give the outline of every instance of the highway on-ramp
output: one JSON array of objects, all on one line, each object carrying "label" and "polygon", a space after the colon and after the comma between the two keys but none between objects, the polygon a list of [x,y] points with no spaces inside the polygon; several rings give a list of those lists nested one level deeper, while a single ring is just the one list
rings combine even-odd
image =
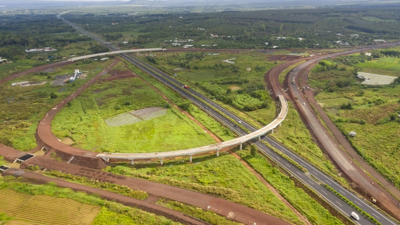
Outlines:
[{"label": "highway on-ramp", "polygon": [[[256,143],[260,150],[276,162],[282,167],[289,171],[297,178],[315,191],[328,202],[338,210],[346,215],[350,215],[351,211],[356,211],[338,197],[330,192],[324,187],[320,185],[320,182],[326,183],[362,209],[372,216],[382,224],[392,225],[397,224],[377,210],[372,207],[366,202],[344,188],[328,176],[298,156],[287,149],[282,144],[275,142],[271,137],[263,137],[263,140],[267,141],[273,146],[308,170],[308,174],[306,174],[261,142]],[[181,88],[183,84],[157,69],[132,56],[124,55],[120,55],[138,67],[174,90],[183,96],[189,99],[195,104],[221,122],[226,126],[239,135],[246,135],[249,131],[253,133],[256,129],[237,116],[190,88],[189,92]],[[79,31],[88,36],[105,45],[113,50],[117,50],[117,48],[105,42],[98,37],[85,31],[74,24],[64,19],[63,20]],[[359,224],[374,224],[364,217],[360,216]],[[234,121],[241,120],[241,124],[247,131],[236,125]],[[312,176],[316,178],[318,182],[310,177]],[[59,15],[58,18],[62,19]]]}]

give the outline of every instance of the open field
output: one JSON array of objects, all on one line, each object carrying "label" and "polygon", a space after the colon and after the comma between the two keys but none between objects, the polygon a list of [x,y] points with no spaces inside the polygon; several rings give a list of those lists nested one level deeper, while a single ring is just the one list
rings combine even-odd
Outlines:
[{"label": "open field", "polygon": [[[0,142],[11,147],[24,151],[32,149],[36,146],[36,141],[34,136],[38,121],[57,103],[69,95],[87,81],[86,79],[78,79],[73,83],[68,83],[61,87],[55,87],[49,83],[43,85],[26,87],[14,86],[12,88],[11,83],[22,81],[29,81],[34,82],[49,81],[53,80],[56,75],[72,74],[77,67],[82,71],[89,71],[87,79],[91,78],[98,73],[104,68],[108,66],[111,62],[100,62],[82,63],[78,62],[64,67],[57,68],[53,71],[47,73],[29,74],[0,85],[0,95],[3,96],[0,100],[0,118],[2,118],[0,125]],[[57,96],[50,97],[52,92]]]},{"label": "open field", "polygon": [[[337,70],[316,72],[315,70],[311,75],[312,79],[311,83],[320,90],[331,84],[331,74],[336,74],[337,80],[346,79],[350,80],[349,85],[338,88],[334,91],[324,91],[318,94],[316,98],[325,109],[331,120],[335,122],[339,129],[347,136],[350,131],[354,131],[357,133],[355,137],[348,137],[348,139],[359,155],[364,156],[365,160],[388,180],[392,182],[396,187],[400,188],[400,168],[397,162],[400,160],[399,150],[400,142],[398,141],[399,131],[398,126],[400,120],[396,118],[400,113],[400,86],[396,85],[380,86],[372,87],[356,84],[360,81],[348,74],[354,68],[348,65],[346,71]],[[397,67],[398,58],[392,57],[385,57],[361,63],[357,63],[355,66],[360,67],[361,71],[379,71],[380,74],[398,75],[400,71],[400,67]],[[343,106],[350,104],[352,109]],[[344,66],[339,63],[339,67]]]},{"label": "open field", "polygon": [[127,165],[123,164],[106,169],[107,171],[119,174],[136,177],[192,190],[217,196],[261,211],[294,224],[303,224],[291,210],[284,204],[262,183],[244,166],[233,156],[224,152],[219,157],[211,156],[193,157],[193,163],[187,163],[183,161],[173,160],[164,160],[164,166],[160,167],[157,163],[150,163],[145,166],[140,164],[134,165]]},{"label": "open field", "polygon": [[201,146],[214,143],[214,140],[196,124],[174,108],[169,108],[165,115],[125,126],[117,126],[109,127],[104,120],[112,118],[116,115],[134,110],[157,106],[165,107],[167,104],[161,96],[139,78],[128,78],[103,82],[101,81],[90,87],[79,97],[75,100],[71,102],[71,106],[63,108],[56,116],[52,124],[53,131],[57,137],[61,138],[68,137],[75,141],[74,146],[81,148],[98,152],[145,152],[168,151],[183,149]]},{"label": "open field", "polygon": [[[46,225],[61,224],[94,224],[98,225],[113,224],[121,224],[114,221],[129,222],[125,224],[178,224],[164,217],[155,215],[138,209],[125,206],[121,204],[105,200],[93,195],[86,194],[82,192],[75,192],[67,188],[61,188],[51,183],[43,185],[38,185],[22,182],[13,177],[0,177],[0,202],[2,206],[0,209],[0,218],[6,218],[6,220],[12,220],[10,224],[16,224],[20,225],[31,224],[42,224]],[[5,212],[5,216],[1,214]]]}]

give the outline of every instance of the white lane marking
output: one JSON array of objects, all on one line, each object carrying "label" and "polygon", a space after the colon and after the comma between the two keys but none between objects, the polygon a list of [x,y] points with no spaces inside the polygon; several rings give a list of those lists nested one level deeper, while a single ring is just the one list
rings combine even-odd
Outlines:
[{"label": "white lane marking", "polygon": [[378,216],[373,213],[372,214],[373,216],[379,219],[380,219]]},{"label": "white lane marking", "polygon": [[337,201],[335,202],[337,203],[341,206],[343,207],[343,205]]},{"label": "white lane marking", "polygon": [[325,191],[321,190],[321,192],[322,192],[326,195],[328,195]]},{"label": "white lane marking", "polygon": [[331,185],[331,183],[327,180],[325,180],[325,182]]}]

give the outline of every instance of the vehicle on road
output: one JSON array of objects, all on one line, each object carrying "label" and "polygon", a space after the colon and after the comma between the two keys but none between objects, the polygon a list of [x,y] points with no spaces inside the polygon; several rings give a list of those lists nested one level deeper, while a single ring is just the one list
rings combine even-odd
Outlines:
[{"label": "vehicle on road", "polygon": [[353,219],[358,221],[360,219],[357,213],[353,212],[352,211],[351,216]]},{"label": "vehicle on road", "polygon": [[188,85],[183,85],[182,88],[189,89]]}]

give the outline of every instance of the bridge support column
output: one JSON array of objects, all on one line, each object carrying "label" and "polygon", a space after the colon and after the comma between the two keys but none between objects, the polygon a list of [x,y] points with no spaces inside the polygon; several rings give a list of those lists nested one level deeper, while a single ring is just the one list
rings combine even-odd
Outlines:
[{"label": "bridge support column", "polygon": [[271,133],[274,134],[274,129],[273,130],[272,128]]},{"label": "bridge support column", "polygon": [[134,159],[131,160],[131,165],[134,165]]},{"label": "bridge support column", "polygon": [[162,166],[163,164],[163,158],[159,158],[161,159],[160,162]]},{"label": "bridge support column", "polygon": [[261,136],[260,137],[259,135],[258,140],[261,140]]},{"label": "bridge support column", "polygon": [[243,143],[240,143],[240,150],[242,150],[242,147]]},{"label": "bridge support column", "polygon": [[192,164],[192,155],[190,155],[190,161]]},{"label": "bridge support column", "polygon": [[217,149],[217,156],[219,156],[219,150],[221,149]]},{"label": "bridge support column", "polygon": [[108,162],[109,162],[109,158],[106,158],[105,161]]}]

